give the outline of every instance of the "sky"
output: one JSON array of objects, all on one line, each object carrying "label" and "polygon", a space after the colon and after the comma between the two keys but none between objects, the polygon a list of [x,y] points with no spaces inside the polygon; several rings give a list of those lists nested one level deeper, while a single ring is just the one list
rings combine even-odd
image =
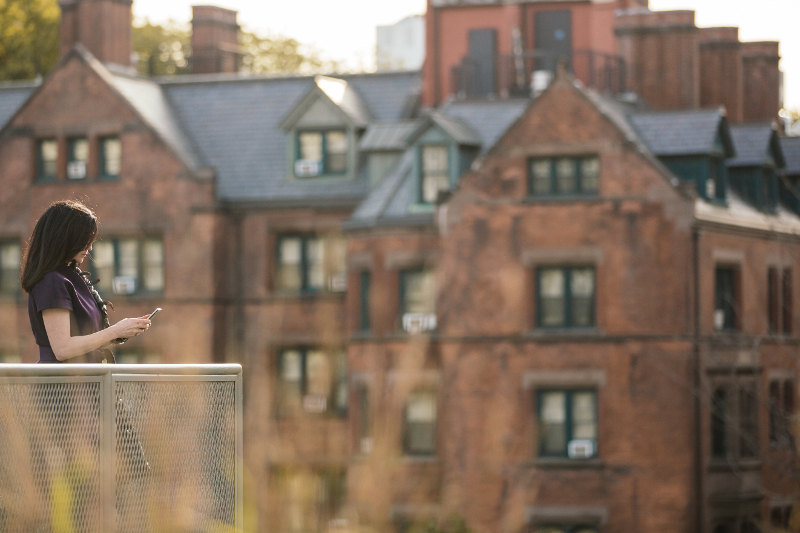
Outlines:
[{"label": "sky", "polygon": [[[191,17],[191,4],[212,4],[239,11],[238,21],[245,29],[266,34],[279,34],[291,37],[318,50],[324,57],[343,61],[347,67],[355,69],[369,69],[374,66],[375,26],[392,24],[409,15],[425,13],[426,0],[205,0],[201,1],[181,0],[134,0],[133,7],[134,16],[139,20],[146,18],[153,22],[162,23],[171,20],[187,24]],[[800,109],[800,0],[650,0],[650,9],[657,10],[688,9],[696,11],[697,26],[739,26],[742,41],[776,40],[781,42],[781,67],[785,74],[785,104],[788,109]]]}]

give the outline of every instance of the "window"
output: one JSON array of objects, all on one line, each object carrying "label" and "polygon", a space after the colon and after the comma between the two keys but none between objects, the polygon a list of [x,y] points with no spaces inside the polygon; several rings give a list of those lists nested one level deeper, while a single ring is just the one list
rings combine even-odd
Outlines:
[{"label": "window", "polygon": [[782,297],[781,301],[782,309],[782,321],[783,333],[788,334],[792,334],[793,310],[793,295],[792,268],[784,268],[782,274],[782,280],[781,291]]},{"label": "window", "polygon": [[792,330],[792,275],[791,268],[786,268],[781,271],[778,268],[772,267],[768,269],[768,323],[770,333],[781,333],[790,334]]},{"label": "window", "polygon": [[37,173],[37,177],[39,181],[52,181],[56,179],[57,171],[57,165],[58,147],[56,139],[45,139],[38,141],[37,152],[37,160],[38,164]]},{"label": "window", "polygon": [[598,181],[600,168],[598,156],[588,156],[586,157],[563,157],[535,158],[530,161],[529,172],[529,191],[534,196],[596,194],[598,190]]},{"label": "window", "polygon": [[568,457],[572,459],[591,458],[597,455],[597,400],[595,391],[587,390],[543,390],[538,392],[539,437],[539,454],[544,457]]},{"label": "window", "polygon": [[537,294],[538,310],[537,314],[539,327],[549,328],[568,327],[590,327],[594,325],[595,283],[595,274],[594,267],[586,266],[574,267],[542,267],[537,270]]},{"label": "window", "polygon": [[448,191],[450,188],[449,181],[448,148],[446,145],[425,145],[421,147],[421,174],[420,203],[435,203],[441,191]]},{"label": "window", "polygon": [[0,352],[0,364],[17,364],[22,363],[22,358],[18,353],[12,352]]},{"label": "window", "polygon": [[711,439],[712,457],[724,458],[727,454],[727,416],[726,393],[725,389],[718,389],[713,393],[712,404]]},{"label": "window", "polygon": [[778,507],[773,507],[770,511],[770,523],[772,527],[777,530],[789,530],[792,511],[792,505],[785,505]]},{"label": "window", "polygon": [[347,495],[346,474],[344,470],[333,468],[328,469],[316,468],[275,468],[270,477],[273,485],[271,494],[275,495],[275,519],[272,525],[273,530],[289,533],[321,533],[340,529],[337,520],[343,517]]},{"label": "window", "polygon": [[75,138],[68,141],[68,151],[67,174],[68,179],[74,180],[87,178],[87,165],[89,157],[89,144],[87,138]]},{"label": "window", "polygon": [[112,291],[116,294],[128,294],[148,292],[155,293],[162,292],[164,288],[164,259],[163,244],[160,238],[147,238],[141,239],[131,238],[115,239],[111,238],[95,242],[91,253],[93,277],[99,280],[96,285],[99,291]]},{"label": "window", "polygon": [[342,130],[329,130],[327,131],[306,131],[297,133],[297,153],[295,167],[295,175],[302,178],[328,174],[344,174],[347,170],[348,142],[346,131]]},{"label": "window", "polygon": [[759,456],[759,432],[758,411],[759,407],[758,382],[751,379],[741,379],[728,384],[715,386],[710,407],[711,413],[711,453],[713,458],[730,460],[754,458]]},{"label": "window", "polygon": [[160,354],[152,352],[146,352],[136,349],[119,348],[114,350],[115,361],[119,364],[159,364],[162,362]]},{"label": "window", "polygon": [[20,288],[19,276],[20,274],[21,252],[19,243],[10,241],[0,241],[0,294],[7,295],[18,295]]},{"label": "window", "polygon": [[768,309],[768,325],[770,333],[776,333],[780,331],[780,298],[778,268],[768,268],[768,299],[767,303]]},{"label": "window", "polygon": [[404,451],[407,455],[428,456],[435,455],[436,449],[437,403],[436,393],[432,391],[417,391],[410,394],[406,404],[405,415]]},{"label": "window", "polygon": [[769,383],[769,440],[771,445],[785,447],[793,447],[794,403],[794,388],[792,380],[771,380]]},{"label": "window", "polygon": [[277,258],[276,289],[286,291],[314,292],[327,290],[340,292],[345,289],[345,242],[339,237],[324,237],[313,235],[284,235],[277,238]]},{"label": "window", "polygon": [[336,414],[343,417],[347,412],[346,356],[340,352],[330,353],[322,350],[302,349],[291,349],[280,352],[278,359],[278,396],[277,400],[278,414],[282,416],[292,416],[304,412],[314,414]]},{"label": "window", "polygon": [[360,273],[360,302],[359,325],[359,331],[366,332],[371,329],[370,316],[370,301],[371,273],[368,271],[364,271]]},{"label": "window", "polygon": [[717,267],[715,273],[715,306],[714,323],[716,331],[730,331],[739,329],[738,310],[739,310],[738,289],[738,270],[734,267]]},{"label": "window", "polygon": [[430,331],[436,329],[436,294],[435,271],[428,269],[410,269],[400,272],[400,311],[403,329],[410,332]]},{"label": "window", "polygon": [[100,162],[99,166],[100,170],[100,177],[108,179],[113,179],[119,176],[121,168],[121,144],[119,138],[115,136],[105,137],[100,139]]},{"label": "window", "polygon": [[358,452],[361,454],[369,454],[373,448],[372,433],[372,418],[369,389],[366,383],[359,383],[356,389],[356,397],[358,414],[357,421],[357,432]]}]

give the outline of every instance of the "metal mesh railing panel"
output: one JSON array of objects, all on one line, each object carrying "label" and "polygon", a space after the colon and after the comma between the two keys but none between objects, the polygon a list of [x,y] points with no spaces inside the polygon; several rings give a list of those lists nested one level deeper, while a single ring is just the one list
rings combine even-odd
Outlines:
[{"label": "metal mesh railing panel", "polygon": [[201,531],[229,531],[234,522],[235,496],[235,384],[231,381],[118,381],[116,385],[116,483],[117,531],[158,531],[166,529]]},{"label": "metal mesh railing panel", "polygon": [[0,531],[47,532],[51,531],[88,532],[101,531],[100,456],[100,383],[96,382],[28,383],[0,382]]}]

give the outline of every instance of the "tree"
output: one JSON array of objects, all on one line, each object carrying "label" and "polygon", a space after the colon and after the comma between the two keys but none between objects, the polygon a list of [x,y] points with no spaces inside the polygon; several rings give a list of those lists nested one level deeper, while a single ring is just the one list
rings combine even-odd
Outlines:
[{"label": "tree", "polygon": [[274,73],[301,73],[305,74],[339,70],[340,64],[336,61],[323,59],[317,51],[306,47],[293,38],[279,36],[262,37],[253,32],[241,31],[240,36],[240,46],[243,53],[241,71],[255,74]]},{"label": "tree", "polygon": [[60,13],[57,0],[0,0],[0,80],[24,80],[46,75],[58,61],[60,52],[59,33]]},{"label": "tree", "polygon": [[158,76],[182,74],[190,73],[189,63],[190,51],[190,29],[171,20],[163,25],[152,24],[146,19],[144,24],[133,26],[132,36],[134,53],[138,59],[136,66],[139,74],[145,76]]}]

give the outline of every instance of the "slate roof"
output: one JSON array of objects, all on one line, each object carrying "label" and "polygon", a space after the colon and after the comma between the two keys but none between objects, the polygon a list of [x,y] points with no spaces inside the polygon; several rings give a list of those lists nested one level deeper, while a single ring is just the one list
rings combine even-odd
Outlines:
[{"label": "slate roof", "polygon": [[780,139],[780,143],[786,164],[784,171],[787,175],[800,175],[800,137],[785,137]]},{"label": "slate roof", "polygon": [[412,135],[413,138],[428,130],[431,124],[435,124],[444,130],[453,140],[460,145],[471,146],[481,146],[482,140],[476,131],[468,124],[458,117],[452,117],[437,111],[432,111],[418,124],[417,129]]},{"label": "slate roof", "polygon": [[39,82],[27,82],[18,82],[0,83],[0,129],[2,129],[6,124],[30,96],[35,89],[39,86]]},{"label": "slate roof", "polygon": [[731,127],[731,133],[736,149],[736,157],[726,162],[728,167],[759,166],[767,163],[767,156],[771,149],[775,162],[780,169],[784,166],[783,154],[774,128],[772,124],[755,124],[735,125]]},{"label": "slate roof", "polygon": [[[163,87],[181,123],[191,132],[204,161],[217,169],[217,197],[224,201],[300,201],[312,199],[355,203],[368,192],[368,179],[362,172],[353,180],[295,180],[287,178],[286,135],[278,126],[283,118],[311,88],[315,80],[311,77],[230,78],[225,80],[203,79],[194,82],[189,76],[162,82]],[[378,120],[395,121],[404,117],[410,93],[416,91],[419,84],[419,71],[368,75],[341,76],[360,95],[370,115]]]},{"label": "slate roof", "polygon": [[359,144],[359,148],[362,152],[377,151],[403,151],[408,145],[408,138],[418,127],[420,120],[400,120],[402,121],[374,123],[370,125],[365,132]]},{"label": "slate roof", "polygon": [[[715,144],[721,123],[725,120],[724,115],[720,109],[677,111],[652,113],[635,113],[628,116],[629,121],[639,136],[646,144],[652,153],[657,156],[697,155],[708,154],[715,151]],[[733,155],[730,139],[723,133],[723,143],[726,149],[726,155]]]},{"label": "slate roof", "polygon": [[483,153],[492,147],[500,137],[522,114],[532,101],[528,99],[507,99],[492,101],[452,101],[446,104],[440,109],[441,113],[450,117],[458,118],[471,127],[480,139]]}]

